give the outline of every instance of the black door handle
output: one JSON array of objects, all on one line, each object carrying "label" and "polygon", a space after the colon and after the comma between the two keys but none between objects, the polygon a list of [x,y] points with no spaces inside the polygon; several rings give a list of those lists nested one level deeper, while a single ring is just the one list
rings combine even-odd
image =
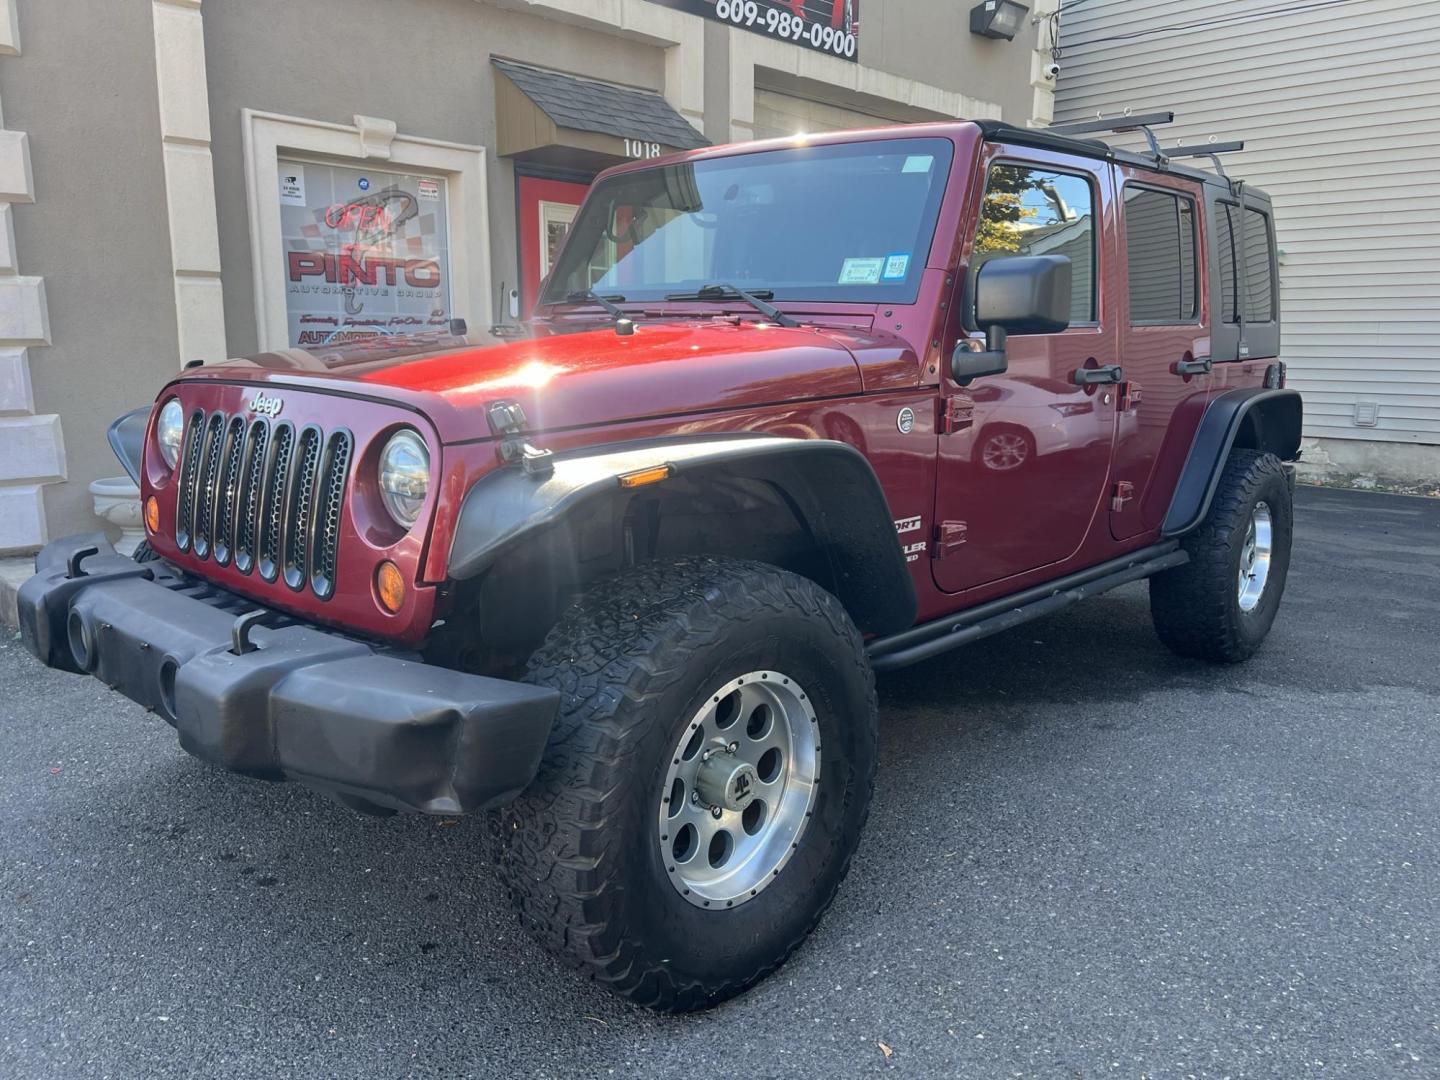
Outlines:
[{"label": "black door handle", "polygon": [[1121,365],[1104,365],[1094,368],[1079,368],[1074,372],[1073,381],[1080,386],[1110,383],[1119,383],[1124,379]]},{"label": "black door handle", "polygon": [[1176,362],[1173,367],[1174,373],[1183,375],[1202,374],[1210,374],[1213,365],[1211,357],[1207,356],[1188,360],[1181,360]]}]

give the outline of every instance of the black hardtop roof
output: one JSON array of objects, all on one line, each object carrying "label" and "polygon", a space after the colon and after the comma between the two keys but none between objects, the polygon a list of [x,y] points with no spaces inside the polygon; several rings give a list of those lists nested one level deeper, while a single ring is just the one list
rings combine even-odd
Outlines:
[{"label": "black hardtop roof", "polygon": [[[1229,191],[1233,190],[1231,178],[1168,159],[1159,160],[1153,155],[1118,149],[1098,139],[1080,137],[1038,128],[1025,128],[995,120],[975,121],[985,139],[1041,148],[1098,159],[1114,161],[1151,171],[1182,176]],[[1245,184],[1246,194],[1268,202],[1268,197],[1263,191]]]}]

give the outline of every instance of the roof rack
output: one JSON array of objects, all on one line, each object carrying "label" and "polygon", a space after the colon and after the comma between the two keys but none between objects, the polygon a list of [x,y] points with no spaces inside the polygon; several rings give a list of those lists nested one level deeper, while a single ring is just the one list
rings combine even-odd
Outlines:
[{"label": "roof rack", "polygon": [[1223,177],[1227,176],[1219,158],[1219,154],[1242,151],[1245,147],[1245,143],[1242,139],[1232,141],[1184,145],[1161,151],[1165,159],[1182,158],[1208,158],[1218,174]]},{"label": "roof rack", "polygon": [[1246,144],[1241,140],[1182,145],[1167,149],[1162,147],[1151,129],[1155,126],[1172,123],[1176,117],[1174,111],[1165,110],[1136,114],[1128,113],[1108,119],[1098,117],[1094,120],[1054,125],[1047,129],[1049,133],[1066,137],[1094,133],[1126,133],[1140,130],[1146,137],[1150,153],[1155,157],[1157,166],[1174,159],[1189,158],[1208,158],[1219,176],[1225,177],[1226,173],[1219,159],[1220,154],[1243,150]]},{"label": "roof rack", "polygon": [[1158,111],[1144,114],[1129,114],[1111,119],[1098,118],[1094,120],[1052,126],[1049,130],[1054,134],[1071,135],[1104,132],[1124,133],[1139,130],[1144,132],[1152,152],[1158,156],[1162,152],[1150,127],[1174,122],[1174,111]]}]

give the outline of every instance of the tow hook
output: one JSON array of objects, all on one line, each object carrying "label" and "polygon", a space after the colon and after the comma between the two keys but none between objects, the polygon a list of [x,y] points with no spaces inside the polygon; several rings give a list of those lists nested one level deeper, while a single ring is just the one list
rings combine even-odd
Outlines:
[{"label": "tow hook", "polygon": [[554,473],[553,451],[535,447],[524,438],[522,433],[527,424],[527,418],[520,403],[512,401],[497,401],[488,407],[487,417],[493,433],[503,437],[497,449],[501,461],[507,464],[519,462],[527,475],[537,478],[545,478]]},{"label": "tow hook", "polygon": [[259,647],[250,640],[250,630],[268,617],[270,613],[262,608],[240,614],[231,625],[232,655],[241,656],[254,651]]}]

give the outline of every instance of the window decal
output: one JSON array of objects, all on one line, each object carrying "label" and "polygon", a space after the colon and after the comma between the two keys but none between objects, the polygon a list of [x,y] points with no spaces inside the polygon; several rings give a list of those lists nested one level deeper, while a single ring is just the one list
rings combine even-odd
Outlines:
[{"label": "window decal", "polygon": [[282,160],[279,164],[281,221],[289,342],[300,347],[326,346],[391,334],[414,333],[447,326],[451,311],[451,275],[447,184],[443,178]]}]

